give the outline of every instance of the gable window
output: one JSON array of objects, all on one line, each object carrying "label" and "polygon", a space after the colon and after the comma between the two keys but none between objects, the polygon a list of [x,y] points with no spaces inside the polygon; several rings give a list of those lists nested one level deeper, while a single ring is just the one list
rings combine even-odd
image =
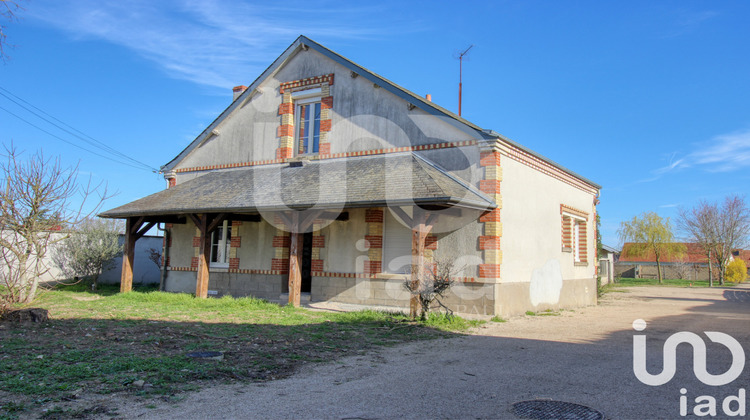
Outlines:
[{"label": "gable window", "polygon": [[295,154],[299,155],[308,154],[314,154],[319,152],[321,125],[321,88],[317,88],[294,92],[292,95],[295,105]]},{"label": "gable window", "polygon": [[211,256],[210,263],[211,267],[228,268],[229,266],[229,251],[231,243],[231,222],[225,221],[212,233],[211,244]]}]

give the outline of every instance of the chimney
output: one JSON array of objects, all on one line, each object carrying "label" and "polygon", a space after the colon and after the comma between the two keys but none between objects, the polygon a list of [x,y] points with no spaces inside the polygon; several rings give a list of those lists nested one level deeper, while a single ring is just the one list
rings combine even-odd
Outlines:
[{"label": "chimney", "polygon": [[247,86],[241,85],[237,86],[236,85],[233,89],[233,101],[237,99],[247,88]]},{"label": "chimney", "polygon": [[432,102],[431,94],[425,94],[427,95],[425,97],[427,101]]}]

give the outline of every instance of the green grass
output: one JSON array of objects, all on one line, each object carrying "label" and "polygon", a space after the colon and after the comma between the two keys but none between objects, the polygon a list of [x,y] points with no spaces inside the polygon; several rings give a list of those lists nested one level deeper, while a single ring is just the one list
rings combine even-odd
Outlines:
[{"label": "green grass", "polygon": [[[604,286],[606,287],[622,287],[645,286],[658,286],[681,287],[709,287],[709,282],[700,280],[668,279],[663,279],[663,284],[659,284],[658,280],[645,278],[638,279],[632,278],[618,278],[614,284]],[[730,287],[735,284],[725,282],[724,287]],[[718,280],[714,280],[714,287],[719,287]]]},{"label": "green grass", "polygon": [[492,322],[500,323],[504,323],[508,321],[504,319],[497,315],[495,315],[489,320]]},{"label": "green grass", "polygon": [[550,309],[549,309],[538,312],[531,311],[527,311],[524,313],[528,316],[559,316],[561,312]]},{"label": "green grass", "polygon": [[[76,285],[42,293],[33,306],[50,310],[50,322],[26,325],[5,324],[0,334],[0,390],[13,395],[0,408],[0,418],[12,418],[29,409],[47,408],[46,416],[67,416],[73,412],[63,411],[54,402],[71,400],[80,389],[101,394],[124,392],[140,395],[173,399],[182,392],[197,389],[207,382],[224,381],[266,381],[288,376],[302,364],[329,361],[346,355],[361,354],[377,346],[388,346],[404,342],[449,337],[483,323],[433,313],[423,322],[413,322],[402,314],[367,311],[332,313],[278,305],[254,298],[224,298],[197,299],[190,295],[167,293],[149,290],[119,294],[116,289],[104,287],[95,292]],[[224,361],[215,361],[190,358],[186,354],[195,350],[224,352]],[[149,387],[133,386],[143,380]]]}]

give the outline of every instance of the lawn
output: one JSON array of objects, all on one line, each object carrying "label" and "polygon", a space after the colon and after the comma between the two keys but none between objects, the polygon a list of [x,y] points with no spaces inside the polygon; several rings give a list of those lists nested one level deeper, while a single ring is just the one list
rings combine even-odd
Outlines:
[{"label": "lawn", "polygon": [[[457,317],[434,316],[422,323],[410,322],[404,315],[370,311],[332,313],[278,305],[252,298],[197,299],[190,295],[138,290],[123,295],[110,288],[94,293],[81,288],[69,287],[45,292],[32,306],[49,309],[50,321],[39,324],[18,325],[4,322],[0,325],[0,418],[21,416],[28,410],[53,406],[55,402],[76,400],[82,393],[104,394],[126,392],[153,398],[176,399],[182,393],[218,381],[268,381],[288,376],[303,364],[330,361],[343,356],[360,354],[374,348],[406,342],[450,337],[477,324]],[[223,353],[223,361],[189,358],[188,353],[214,351]],[[48,417],[71,417],[75,414],[54,409],[46,412]]]},{"label": "lawn", "polygon": [[[618,278],[614,284],[605,286],[606,287],[611,287],[618,288],[622,287],[645,286],[657,286],[680,287],[709,287],[709,282],[700,280],[668,279],[663,279],[663,284],[659,284],[657,279],[642,278],[638,279],[634,278]],[[735,283],[725,282],[725,285],[720,287],[733,287]],[[719,286],[718,280],[714,280],[714,288]]]}]

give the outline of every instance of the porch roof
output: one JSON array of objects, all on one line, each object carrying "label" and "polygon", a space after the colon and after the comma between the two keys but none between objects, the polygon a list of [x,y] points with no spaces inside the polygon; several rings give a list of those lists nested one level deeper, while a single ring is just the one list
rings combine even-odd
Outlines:
[{"label": "porch roof", "polygon": [[362,157],[304,161],[211,172],[165,190],[99,214],[108,218],[226,212],[239,213],[254,213],[260,211],[280,211],[292,209],[337,209],[363,207],[406,206],[416,204],[487,210],[497,207],[494,201],[479,190],[415,153],[392,154]]}]

